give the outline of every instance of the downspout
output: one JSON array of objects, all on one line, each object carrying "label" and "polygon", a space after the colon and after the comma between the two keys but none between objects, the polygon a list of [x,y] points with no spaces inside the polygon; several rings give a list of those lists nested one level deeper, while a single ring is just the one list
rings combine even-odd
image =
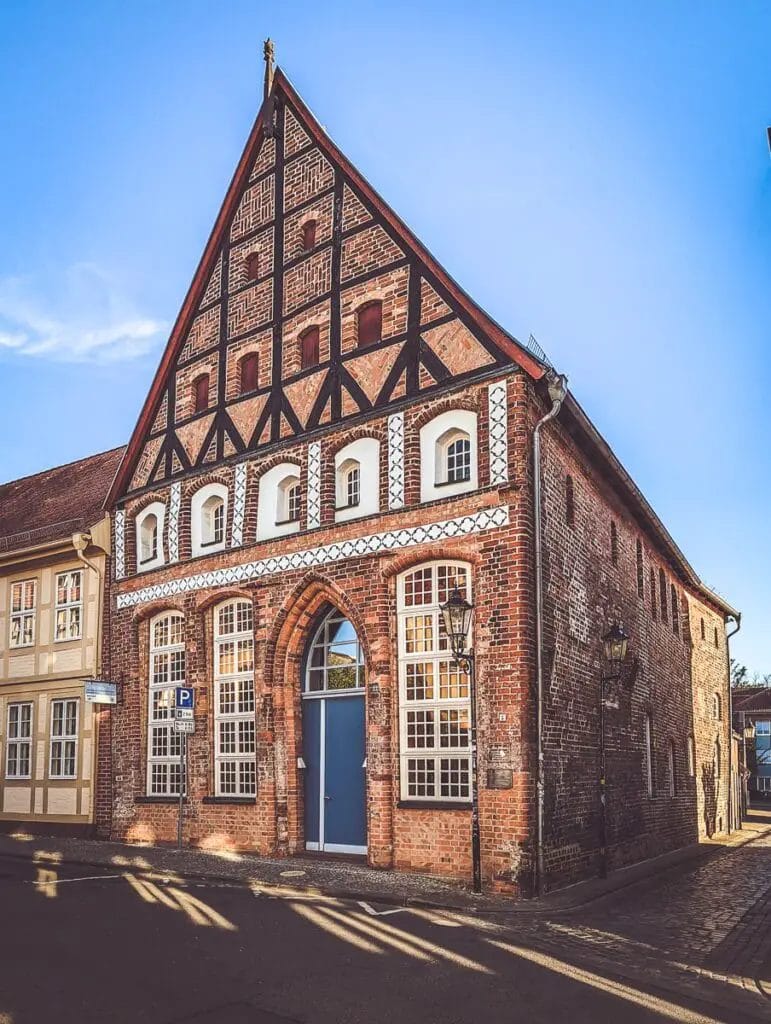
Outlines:
[{"label": "downspout", "polygon": [[548,391],[552,404],[551,408],[536,424],[533,434],[534,519],[535,561],[536,641],[537,725],[537,783],[536,887],[538,896],[545,894],[546,877],[544,859],[544,820],[545,790],[543,736],[544,704],[543,659],[543,562],[542,537],[541,429],[551,420],[557,416],[567,393],[567,377],[552,372],[548,380]]},{"label": "downspout", "polygon": [[[728,814],[728,832],[732,832],[737,823],[733,821],[733,810],[734,802],[732,768],[733,740],[733,710],[732,691],[730,671],[730,657],[729,642],[730,638],[737,634],[741,627],[741,614],[733,616],[736,626],[731,632],[726,634],[726,657],[728,681],[728,723],[729,727],[728,750],[728,769],[729,791]],[[740,817],[739,826],[741,828],[741,808],[739,812]]]}]

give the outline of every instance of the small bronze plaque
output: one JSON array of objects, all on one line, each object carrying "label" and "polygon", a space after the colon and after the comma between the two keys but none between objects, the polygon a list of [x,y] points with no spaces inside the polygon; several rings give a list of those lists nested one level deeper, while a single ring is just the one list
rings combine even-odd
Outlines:
[{"label": "small bronze plaque", "polygon": [[509,768],[489,768],[487,775],[487,789],[499,790],[508,789],[513,788],[513,770]]}]

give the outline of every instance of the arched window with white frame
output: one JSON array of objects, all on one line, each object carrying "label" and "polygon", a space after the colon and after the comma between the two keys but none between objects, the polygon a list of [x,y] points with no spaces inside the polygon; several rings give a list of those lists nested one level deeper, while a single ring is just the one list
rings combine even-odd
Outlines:
[{"label": "arched window with white frame", "polygon": [[253,612],[250,600],[236,598],[216,607],[214,611],[214,684],[215,792],[217,796],[252,797],[256,795],[256,759]]},{"label": "arched window with white frame", "polygon": [[380,443],[378,439],[370,437],[363,437],[347,444],[335,454],[335,520],[338,522],[375,514],[380,510]]},{"label": "arched window with white frame", "polygon": [[458,409],[439,414],[423,426],[420,431],[421,481],[421,501],[428,501],[457,494],[476,489],[478,485],[477,458],[477,415],[473,411]]},{"label": "arched window with white frame", "polygon": [[184,686],[186,677],[186,659],[184,637],[184,616],[177,612],[164,612],[150,621],[147,770],[147,794],[153,796],[179,795],[180,786],[180,768],[181,734],[174,731],[173,724],[176,686]]},{"label": "arched window with white frame", "polygon": [[718,693],[714,693],[712,703],[712,716],[714,721],[720,721],[722,708],[721,705],[721,698]]},{"label": "arched window with white frame", "polygon": [[196,556],[224,549],[226,545],[226,531],[228,500],[228,488],[222,483],[211,483],[202,487],[193,494],[191,501],[191,535],[192,555]]},{"label": "arched window with white frame", "polygon": [[137,571],[142,572],[164,564],[163,534],[165,515],[165,505],[157,500],[149,505],[140,512],[136,519],[136,537]]},{"label": "arched window with white frame", "polygon": [[286,535],[299,530],[302,511],[302,491],[300,467],[293,463],[282,463],[263,473],[259,481],[257,517],[257,539],[259,540]]},{"label": "arched window with white frame", "polygon": [[433,562],[420,565],[400,575],[397,582],[398,620],[398,658],[401,798],[406,801],[468,802],[471,797],[470,740],[470,693],[468,676],[453,662],[448,639],[444,631],[440,609],[456,585],[467,601],[472,599],[470,566],[456,562]]}]

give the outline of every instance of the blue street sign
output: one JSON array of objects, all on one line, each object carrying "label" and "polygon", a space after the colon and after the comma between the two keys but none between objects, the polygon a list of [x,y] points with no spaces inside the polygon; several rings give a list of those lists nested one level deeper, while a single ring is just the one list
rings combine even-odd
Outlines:
[{"label": "blue street sign", "polygon": [[176,687],[175,692],[175,707],[178,709],[188,709],[192,711],[194,708],[194,689],[191,687]]}]

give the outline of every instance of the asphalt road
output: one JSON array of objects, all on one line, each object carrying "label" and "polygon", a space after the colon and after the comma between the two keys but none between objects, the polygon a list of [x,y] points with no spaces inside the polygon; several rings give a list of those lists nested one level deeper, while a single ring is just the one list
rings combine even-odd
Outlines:
[{"label": "asphalt road", "polygon": [[137,872],[0,858],[0,1024],[82,1024],[110,1022],[169,1024],[277,1024],[298,1021],[310,1024],[414,1024],[477,1024],[481,1022],[601,1024],[641,1024],[654,1021],[729,1022],[742,1016],[711,1012],[678,996],[578,967],[552,947],[547,953],[538,943],[538,924],[499,928],[432,911],[402,910],[375,916],[354,902],[309,897],[289,891],[271,894],[240,887],[197,885]]}]

